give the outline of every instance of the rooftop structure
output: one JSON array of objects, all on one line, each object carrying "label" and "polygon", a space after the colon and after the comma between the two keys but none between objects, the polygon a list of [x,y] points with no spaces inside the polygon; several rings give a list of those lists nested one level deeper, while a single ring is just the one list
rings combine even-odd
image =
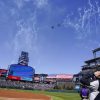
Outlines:
[{"label": "rooftop structure", "polygon": [[29,52],[26,52],[22,51],[21,54],[20,58],[19,56],[18,64],[23,65],[29,66],[28,65],[29,60],[28,53]]}]

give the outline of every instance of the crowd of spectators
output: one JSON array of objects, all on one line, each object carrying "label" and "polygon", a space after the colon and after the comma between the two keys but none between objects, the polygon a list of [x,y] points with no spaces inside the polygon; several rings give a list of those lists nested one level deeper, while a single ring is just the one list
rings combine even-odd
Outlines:
[{"label": "crowd of spectators", "polygon": [[55,86],[55,84],[49,84],[39,83],[35,83],[34,85],[34,89],[42,90],[46,90],[53,89]]},{"label": "crowd of spectators", "polygon": [[33,89],[40,90],[46,90],[53,89],[55,85],[53,84],[39,83],[37,83],[25,82],[19,81],[5,80],[0,79],[0,88],[13,88],[20,89],[24,89],[35,90]]}]

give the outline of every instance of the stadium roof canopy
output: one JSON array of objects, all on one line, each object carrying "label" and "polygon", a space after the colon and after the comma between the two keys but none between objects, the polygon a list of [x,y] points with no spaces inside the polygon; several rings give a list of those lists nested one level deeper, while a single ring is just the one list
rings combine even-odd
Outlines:
[{"label": "stadium roof canopy", "polygon": [[45,78],[49,78],[60,79],[72,79],[73,77],[73,75],[71,74],[57,74],[55,75],[49,75]]},{"label": "stadium roof canopy", "polygon": [[85,63],[90,64],[90,63],[94,63],[99,60],[100,60],[100,57],[99,57],[85,61]]}]

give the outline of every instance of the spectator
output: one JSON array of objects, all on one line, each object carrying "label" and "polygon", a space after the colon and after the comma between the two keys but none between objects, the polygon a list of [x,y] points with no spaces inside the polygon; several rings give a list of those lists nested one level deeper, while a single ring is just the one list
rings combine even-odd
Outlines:
[{"label": "spectator", "polygon": [[83,85],[80,91],[80,95],[82,100],[85,100],[83,99],[88,100],[89,98],[89,89],[84,85]]},{"label": "spectator", "polygon": [[95,71],[97,72],[93,72],[89,74],[88,74],[83,77],[82,78],[80,81],[82,84],[89,86],[92,90],[90,92],[89,100],[100,100],[100,71]]}]

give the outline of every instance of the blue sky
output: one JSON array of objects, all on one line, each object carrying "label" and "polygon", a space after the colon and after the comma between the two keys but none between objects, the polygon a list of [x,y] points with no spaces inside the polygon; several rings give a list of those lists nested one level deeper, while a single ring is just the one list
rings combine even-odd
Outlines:
[{"label": "blue sky", "polygon": [[100,47],[100,14],[100,1],[98,0],[0,0],[0,47],[1,45],[0,52],[0,68],[7,68],[8,66],[9,65],[13,63],[17,63],[17,60],[22,50],[29,52],[29,54],[30,60],[29,65],[34,67],[36,71],[36,73],[47,73],[51,74],[58,73],[67,73],[71,74],[78,73],[80,70],[82,65],[84,65],[84,61],[92,58],[93,56],[91,50],[96,49],[94,48]]}]

